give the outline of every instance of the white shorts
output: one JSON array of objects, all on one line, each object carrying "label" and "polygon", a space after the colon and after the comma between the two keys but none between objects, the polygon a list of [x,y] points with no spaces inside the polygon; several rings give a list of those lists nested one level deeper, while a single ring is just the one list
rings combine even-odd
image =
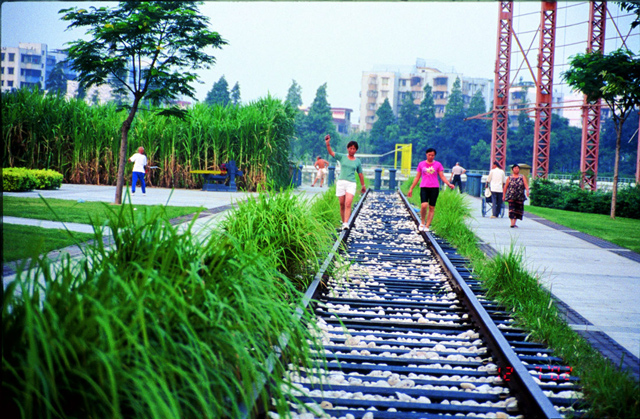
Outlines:
[{"label": "white shorts", "polygon": [[316,180],[324,180],[326,179],[327,171],[329,171],[325,168],[321,169],[318,169],[317,175],[316,176]]},{"label": "white shorts", "polygon": [[336,196],[340,197],[346,195],[344,194],[348,193],[352,195],[355,196],[356,190],[356,183],[345,180],[338,180],[336,184]]}]

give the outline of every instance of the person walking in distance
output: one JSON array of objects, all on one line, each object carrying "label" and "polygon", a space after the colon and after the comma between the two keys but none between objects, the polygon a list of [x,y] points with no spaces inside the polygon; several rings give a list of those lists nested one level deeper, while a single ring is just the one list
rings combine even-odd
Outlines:
[{"label": "person walking in distance", "polygon": [[419,227],[419,231],[430,231],[430,226],[435,213],[435,208],[440,189],[439,187],[438,176],[447,185],[454,190],[454,185],[448,181],[444,175],[444,169],[441,163],[435,160],[436,150],[429,147],[426,151],[426,160],[419,163],[416,176],[408,192],[408,197],[412,197],[412,193],[415,186],[420,182],[421,211],[421,223]]},{"label": "person walking in distance", "polygon": [[450,181],[454,186],[454,188],[457,184],[459,192],[462,193],[462,184],[461,175],[465,173],[467,171],[461,166],[460,166],[459,162],[456,162],[455,166],[452,168],[451,172]]},{"label": "person walking in distance", "polygon": [[520,169],[519,165],[515,164],[512,167],[512,174],[507,178],[503,192],[504,195],[503,199],[509,203],[509,216],[511,223],[510,228],[517,228],[516,220],[522,220],[524,209],[524,202],[529,194],[529,188],[527,180],[524,176],[520,175]]},{"label": "person walking in distance", "polygon": [[342,222],[342,229],[345,230],[349,228],[348,221],[351,215],[351,207],[356,191],[356,172],[359,176],[361,185],[361,194],[366,192],[365,182],[361,162],[355,155],[358,148],[358,143],[354,141],[350,141],[347,145],[347,154],[334,152],[331,148],[330,144],[331,136],[326,134],[325,139],[328,154],[341,164],[341,169],[338,181],[336,183],[336,196],[338,197],[340,205],[340,211]]},{"label": "person walking in distance", "polygon": [[132,178],[131,191],[132,194],[135,194],[135,190],[138,179],[141,184],[142,194],[146,195],[145,174],[146,167],[148,164],[147,158],[144,152],[144,148],[139,146],[138,152],[133,155],[129,158],[129,161],[134,163]]},{"label": "person walking in distance", "polygon": [[494,161],[490,172],[486,180],[486,184],[491,192],[492,214],[491,218],[497,218],[500,214],[502,209],[504,185],[506,181],[506,174],[500,167],[498,162]]},{"label": "person walking in distance", "polygon": [[317,156],[317,159],[314,166],[317,170],[316,176],[311,186],[313,187],[318,180],[320,180],[320,187],[322,187],[327,174],[329,162],[321,158],[321,156]]}]

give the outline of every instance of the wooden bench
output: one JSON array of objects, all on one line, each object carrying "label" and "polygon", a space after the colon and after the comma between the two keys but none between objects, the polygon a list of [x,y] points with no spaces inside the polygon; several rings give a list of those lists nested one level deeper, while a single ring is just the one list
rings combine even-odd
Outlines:
[{"label": "wooden bench", "polygon": [[201,174],[204,181],[202,191],[224,191],[237,192],[236,177],[239,176],[243,176],[243,172],[237,168],[235,161],[231,160],[227,164],[222,166],[227,170],[199,170],[189,171],[193,174]]}]

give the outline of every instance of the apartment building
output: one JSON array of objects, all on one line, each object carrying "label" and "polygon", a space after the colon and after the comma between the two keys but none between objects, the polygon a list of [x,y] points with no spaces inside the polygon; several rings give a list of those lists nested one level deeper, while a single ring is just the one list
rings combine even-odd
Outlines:
[{"label": "apartment building", "polygon": [[[59,50],[48,50],[47,44],[37,43],[19,43],[18,47],[2,47],[1,52],[1,65],[0,69],[1,73],[1,89],[3,92],[15,89],[37,87],[41,89],[45,89],[47,80],[51,72],[57,63],[66,60],[66,54]],[[71,78],[75,77],[75,73],[73,73],[67,65],[64,72]]]},{"label": "apartment building", "polygon": [[[511,85],[509,91],[509,125],[514,128],[519,126],[518,119],[519,111],[526,108],[530,119],[535,119],[536,92],[537,94],[535,83],[531,81],[524,81],[521,76],[519,81]],[[565,104],[565,97],[558,90],[554,90],[552,101],[552,115],[565,116],[566,109],[564,108]]]},{"label": "apartment building", "polygon": [[396,116],[402,103],[409,96],[417,106],[423,99],[425,85],[429,84],[432,89],[437,119],[443,117],[448,99],[454,83],[458,77],[461,81],[461,88],[465,105],[468,106],[473,96],[481,90],[488,107],[493,96],[493,80],[489,79],[467,77],[450,69],[449,71],[442,71],[433,64],[427,65],[426,60],[417,59],[415,67],[380,68],[367,72],[363,72],[361,86],[360,122],[359,126],[361,131],[370,131],[376,119],[376,111],[387,98]]},{"label": "apartment building", "polygon": [[[351,115],[354,110],[347,108],[330,108],[332,115],[333,123],[335,127],[337,132],[341,134],[347,135],[353,132],[353,126],[351,122]],[[306,114],[304,115],[308,115],[310,108],[301,106],[298,108]]]}]

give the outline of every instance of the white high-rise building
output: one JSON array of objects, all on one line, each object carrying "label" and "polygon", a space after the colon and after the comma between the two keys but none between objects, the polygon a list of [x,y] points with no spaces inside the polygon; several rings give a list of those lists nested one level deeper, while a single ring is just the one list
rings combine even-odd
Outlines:
[{"label": "white high-rise building", "polygon": [[461,78],[461,88],[465,106],[469,105],[472,97],[480,90],[484,98],[488,108],[493,97],[493,80],[489,79],[466,77],[450,68],[450,71],[442,71],[436,67],[443,68],[441,64],[429,65],[422,59],[418,59],[415,66],[403,68],[386,68],[380,67],[368,72],[363,72],[361,86],[360,122],[359,126],[361,131],[370,131],[376,119],[376,112],[383,102],[388,99],[393,111],[397,115],[400,107],[407,96],[411,97],[416,105],[420,104],[424,94],[423,89],[426,84],[431,85],[437,119],[443,117],[450,92],[456,79]]},{"label": "white high-rise building", "polygon": [[[44,90],[49,76],[56,64],[66,59],[66,54],[59,50],[48,50],[47,44],[37,43],[21,43],[16,47],[2,47],[1,54],[1,89],[3,92],[22,88],[37,87]],[[69,78],[74,78],[75,74],[67,66],[63,69]]]}]

